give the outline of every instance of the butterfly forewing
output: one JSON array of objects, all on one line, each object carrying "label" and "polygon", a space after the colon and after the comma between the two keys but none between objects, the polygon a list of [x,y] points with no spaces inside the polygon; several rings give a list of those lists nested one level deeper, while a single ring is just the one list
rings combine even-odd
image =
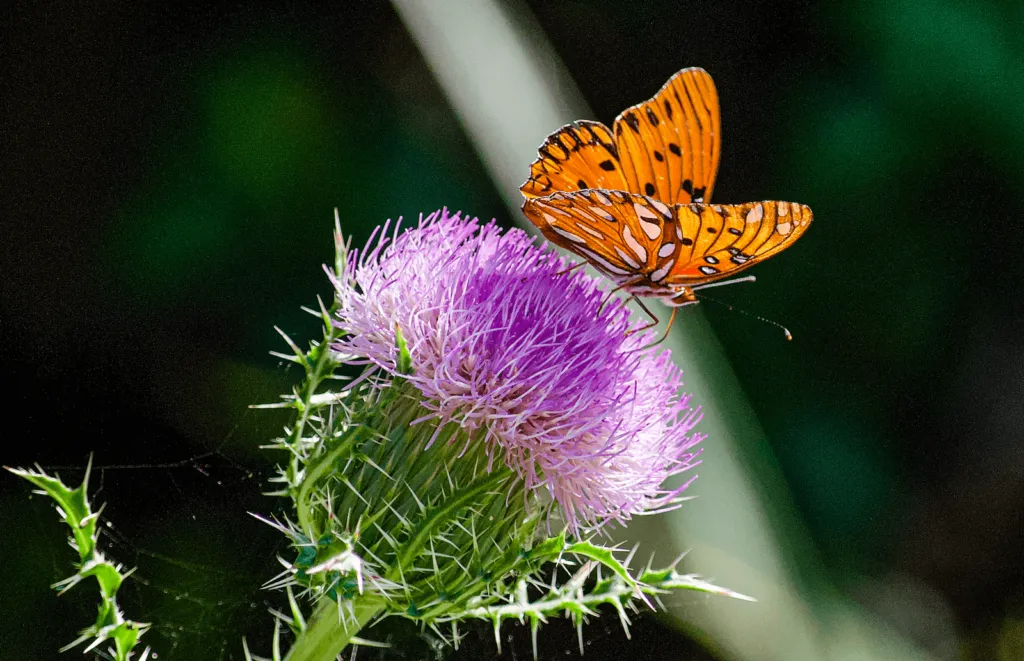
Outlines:
[{"label": "butterfly forewing", "polygon": [[717,171],[720,151],[720,117],[717,93],[710,77],[702,68],[683,69],[672,77],[652,99],[627,109],[616,120],[613,127],[620,160],[630,192],[641,193],[669,204],[709,201]]},{"label": "butterfly forewing", "polygon": [[681,70],[667,82],[655,97],[620,114],[611,130],[599,122],[579,121],[568,125],[551,135],[540,148],[538,158],[531,166],[530,177],[520,190],[526,198],[530,198],[590,188],[617,190],[648,195],[667,204],[709,200],[719,160],[720,123],[717,94],[709,75],[700,68]]},{"label": "butterfly forewing", "polygon": [[599,188],[626,190],[627,184],[618,161],[617,150],[611,131],[601,123],[582,120],[566,126],[550,136],[539,149],[539,157],[531,166],[530,178],[520,189],[523,195],[529,198],[582,189]]}]

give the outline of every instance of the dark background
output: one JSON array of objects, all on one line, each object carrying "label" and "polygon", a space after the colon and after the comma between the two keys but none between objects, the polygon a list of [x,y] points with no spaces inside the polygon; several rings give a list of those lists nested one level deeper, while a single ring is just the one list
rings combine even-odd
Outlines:
[{"label": "dark background", "polygon": [[[330,291],[320,265],[329,259],[333,207],[358,245],[381,220],[447,207],[514,224],[454,114],[394,11],[385,3],[271,3],[159,6],[83,2],[8,4],[0,12],[3,226],[0,242],[0,355],[7,388],[2,463],[45,466],[74,481],[94,451],[96,503],[106,503],[108,555],[139,570],[122,599],[130,617],[157,623],[147,640],[166,658],[241,659],[241,637],[266,654],[277,595],[258,588],[279,569],[273,555],[286,552],[277,533],[244,515],[282,507],[259,494],[273,466],[257,446],[278,433],[282,419],[245,406],[273,399],[299,377],[266,353],[281,346],[273,325],[307,340],[317,326],[298,309]],[[816,223],[795,248],[757,268],[758,284],[722,290],[718,298],[788,325],[797,340],[782,343],[771,329],[714,306],[704,306],[755,409],[834,584],[877,611],[886,587],[908,585],[953,622],[951,644],[904,630],[942,658],[1024,658],[1024,452],[1021,445],[1024,420],[1024,231],[1024,11],[1017,2],[928,0],[762,3],[720,2],[533,2],[511,5],[514,13],[532,12],[600,120],[609,123],[621,109],[651,96],[678,68],[701,65],[713,75],[721,98],[724,147],[715,200],[789,199],[811,205]],[[1,552],[9,582],[0,606],[0,657],[50,658],[94,617],[95,592],[84,586],[58,599],[46,586],[68,574],[73,555],[50,504],[9,475],[0,479]],[[665,658],[720,658],[650,620],[641,621],[630,643],[612,618],[587,627],[588,659],[660,653]],[[435,658],[430,640],[396,623],[379,635],[401,641],[392,658]],[[542,639],[542,656],[575,655],[575,632],[556,623]],[[455,658],[488,658],[495,652],[489,632],[473,631]],[[509,626],[508,658],[529,656],[528,632]]]}]

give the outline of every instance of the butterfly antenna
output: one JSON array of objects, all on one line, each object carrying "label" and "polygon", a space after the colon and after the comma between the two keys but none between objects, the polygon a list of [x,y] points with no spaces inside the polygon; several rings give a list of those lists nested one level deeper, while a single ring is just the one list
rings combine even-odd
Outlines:
[{"label": "butterfly antenna", "polygon": [[752,275],[743,277],[698,285],[689,287],[693,291],[695,291],[713,287],[735,284],[746,282],[756,282],[756,277]]},{"label": "butterfly antenna", "polygon": [[[785,327],[778,323],[736,307],[732,305],[701,294],[694,294],[698,299],[718,304],[727,308],[730,310],[755,319],[778,328],[782,330],[787,340],[791,341],[793,337],[790,331]],[[727,283],[713,283],[702,287],[713,286],[716,284],[729,284]],[[728,283],[736,282],[735,280]],[[754,276],[748,276],[751,278]]]}]

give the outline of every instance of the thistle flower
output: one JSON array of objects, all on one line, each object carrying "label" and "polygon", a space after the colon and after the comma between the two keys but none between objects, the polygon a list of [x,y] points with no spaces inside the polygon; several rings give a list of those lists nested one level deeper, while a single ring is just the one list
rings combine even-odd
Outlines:
[{"label": "thistle flower", "polygon": [[[565,272],[565,261],[538,248],[526,234],[439,210],[403,233],[385,225],[363,250],[349,251],[337,229],[335,268],[327,269],[337,293],[331,310],[320,306],[325,338],[304,352],[286,336],[294,354],[277,354],[304,367],[305,381],[279,405],[296,410],[294,423],[272,447],[287,451],[289,460],[276,480],[295,504],[295,520],[272,523],[291,538],[297,556],[270,585],[300,588],[318,604],[308,623],[293,599],[289,624],[298,634],[287,661],[333,659],[373,619],[390,615],[413,619],[435,629],[450,622],[452,642],[458,644],[457,622],[474,618],[491,619],[496,632],[504,619],[529,620],[534,630],[549,616],[567,612],[580,624],[601,603],[615,606],[625,627],[625,606],[672,589],[692,589],[741,596],[669,568],[633,573],[626,558],[590,539],[607,524],[675,506],[682,488],[662,488],[664,480],[697,464],[700,410],[679,392],[681,374],[665,351],[648,348],[652,339],[619,303],[603,305],[609,293],[581,271]],[[358,377],[337,376],[343,365],[356,366]],[[333,376],[346,382],[341,390],[328,389]],[[598,569],[597,583],[586,581]]]},{"label": "thistle flower", "polygon": [[367,366],[388,377],[399,377],[398,336],[406,341],[414,373],[403,376],[419,391],[426,414],[412,424],[431,422],[439,430],[452,422],[467,432],[466,444],[484,444],[490,465],[501,461],[514,469],[529,495],[541,490],[558,508],[567,528],[575,534],[642,513],[671,507],[682,488],[667,491],[660,486],[668,476],[695,466],[702,434],[692,431],[702,416],[686,394],[680,397],[681,375],[666,350],[643,349],[652,339],[631,323],[624,305],[600,307],[606,295],[595,280],[580,271],[564,274],[565,262],[535,246],[529,236],[517,228],[503,233],[493,222],[485,225],[444,211],[434,213],[403,234],[383,228],[362,251],[351,254],[344,273],[332,274],[339,304],[335,324],[344,334],[333,346],[345,363]]}]

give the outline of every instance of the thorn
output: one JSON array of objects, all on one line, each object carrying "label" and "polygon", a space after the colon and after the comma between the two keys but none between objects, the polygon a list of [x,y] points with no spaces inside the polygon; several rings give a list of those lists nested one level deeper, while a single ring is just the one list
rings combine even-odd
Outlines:
[{"label": "thorn", "polygon": [[283,330],[279,326],[274,326],[274,328],[281,336],[298,357],[303,357],[304,355],[302,351],[299,348]]},{"label": "thorn", "polygon": [[292,354],[285,354],[280,352],[274,351],[269,351],[268,353],[273,356],[277,358],[291,362],[297,364],[303,364],[303,360],[297,356]]}]

